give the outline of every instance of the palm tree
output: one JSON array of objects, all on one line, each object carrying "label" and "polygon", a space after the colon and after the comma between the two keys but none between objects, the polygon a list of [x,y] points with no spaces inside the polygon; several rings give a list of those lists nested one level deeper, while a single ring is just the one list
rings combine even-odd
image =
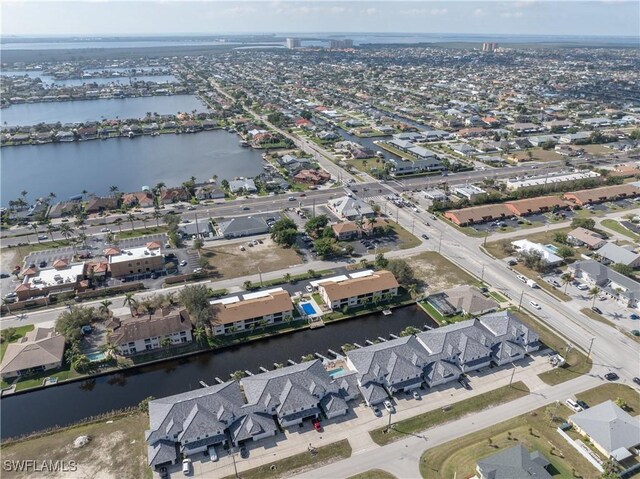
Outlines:
[{"label": "palm tree", "polygon": [[148,223],[149,219],[148,220],[147,216],[143,216],[139,219],[142,221],[144,229],[146,230],[147,229],[146,224]]},{"label": "palm tree", "polygon": [[283,278],[285,282],[290,283],[292,279],[292,275],[290,273],[286,273]]},{"label": "palm tree", "polygon": [[81,192],[81,194],[82,194],[85,199],[86,197],[86,196],[88,193],[89,192],[85,189],[84,188]]},{"label": "palm tree", "polygon": [[417,296],[418,289],[415,283],[412,283],[408,285],[407,290],[413,299],[414,298]]},{"label": "palm tree", "polygon": [[8,314],[11,314],[11,311],[9,305],[10,304],[12,303],[6,298],[2,298],[2,304],[6,307]]},{"label": "palm tree", "polygon": [[136,219],[135,215],[134,215],[131,213],[130,212],[127,216],[127,221],[129,221],[131,225],[131,230],[134,230],[134,222]]},{"label": "palm tree", "polygon": [[565,295],[566,293],[568,285],[569,284],[570,284],[573,279],[573,275],[569,272],[565,272],[560,278],[565,287],[564,290]]},{"label": "palm tree", "polygon": [[119,189],[117,186],[113,185],[111,187],[110,185],[109,191],[115,196]]},{"label": "palm tree", "polygon": [[595,300],[597,297],[600,291],[601,290],[597,287],[594,287],[589,290],[588,294],[592,299],[592,307],[596,306],[595,305]]},{"label": "palm tree", "polygon": [[60,232],[64,239],[67,240],[72,236],[73,232],[72,228],[71,227],[68,223],[65,223],[60,226]]},{"label": "palm tree", "polygon": [[134,296],[134,292],[126,292],[124,296],[123,306],[127,305],[130,309],[132,316],[134,315],[134,310],[137,316],[137,311],[138,303]]},{"label": "palm tree", "polygon": [[40,239],[38,233],[38,227],[37,223],[31,223],[30,226],[34,231],[37,237],[38,244],[39,242],[40,244]]},{"label": "palm tree", "polygon": [[194,330],[194,339],[199,343],[203,343],[206,338],[206,332],[205,328],[200,325],[201,326],[197,326]]},{"label": "palm tree", "polygon": [[114,224],[118,226],[120,234],[121,232],[122,234],[122,222],[123,222],[122,218],[117,218],[114,220]]},{"label": "palm tree", "polygon": [[157,227],[159,227],[159,219],[162,218],[162,215],[159,209],[155,207],[152,215],[156,222]]},{"label": "palm tree", "polygon": [[53,234],[55,230],[55,228],[51,223],[49,220],[46,225],[47,231],[51,238],[51,240],[54,240],[54,236]]},{"label": "palm tree", "polygon": [[99,308],[100,312],[106,315],[110,315],[111,313],[110,309],[109,311],[109,307],[112,303],[111,301],[104,299],[106,300],[104,300],[100,302],[100,306]]},{"label": "palm tree", "polygon": [[253,285],[251,281],[245,281],[243,284],[243,288],[246,290],[250,290],[251,289]]}]

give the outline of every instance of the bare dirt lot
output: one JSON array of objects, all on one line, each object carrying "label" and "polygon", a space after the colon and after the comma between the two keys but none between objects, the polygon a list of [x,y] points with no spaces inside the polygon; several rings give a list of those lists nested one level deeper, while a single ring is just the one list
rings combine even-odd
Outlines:
[{"label": "bare dirt lot", "polygon": [[407,259],[416,272],[416,276],[426,283],[430,292],[439,291],[461,285],[477,285],[481,282],[436,252],[430,251],[408,258]]},{"label": "bare dirt lot", "polygon": [[[237,243],[227,244],[223,246],[202,249],[202,257],[207,258],[210,265],[214,267],[223,279],[234,278],[258,273],[258,266],[262,273],[284,269],[290,266],[302,264],[302,260],[294,249],[279,247],[270,239],[262,239],[263,244],[258,244],[252,247],[248,247],[249,239]],[[245,250],[241,251],[240,246],[244,246]]]},{"label": "bare dirt lot", "polygon": [[[146,414],[136,413],[122,418],[116,418],[109,423],[106,419],[100,422],[66,429],[41,437],[3,446],[2,451],[3,465],[6,461],[35,460],[39,465],[43,461],[60,461],[60,467],[66,466],[66,471],[35,473],[41,477],[81,479],[90,478],[96,479],[143,478],[152,478],[151,470],[146,466],[146,444],[144,440],[144,430],[149,426]],[[7,471],[5,467],[2,472],[2,478],[25,478],[34,477],[34,470],[19,472]],[[83,435],[89,435],[90,442],[81,448],[74,448],[73,443],[76,438]],[[77,466],[74,471],[72,460]]]}]

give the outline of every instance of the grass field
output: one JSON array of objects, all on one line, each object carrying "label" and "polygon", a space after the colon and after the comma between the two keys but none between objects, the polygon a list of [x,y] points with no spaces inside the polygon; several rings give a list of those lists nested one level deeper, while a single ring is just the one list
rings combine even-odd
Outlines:
[{"label": "grass field", "polygon": [[[557,246],[561,246],[553,241],[556,233],[567,233],[573,229],[572,227],[567,227],[565,228],[561,228],[549,231],[543,231],[510,238],[505,241],[511,242],[522,239],[527,239],[531,242],[545,244],[554,244]],[[505,252],[502,247],[503,241],[495,241],[493,242],[489,242],[485,245],[485,249],[497,258],[502,259],[512,255],[512,254]]]},{"label": "grass field", "polygon": [[28,332],[34,330],[34,325],[28,325],[15,328],[15,333],[9,341],[3,341],[0,344],[0,362],[3,358],[9,343],[12,343],[17,341],[21,338]]},{"label": "grass field", "polygon": [[508,302],[509,300],[501,294],[499,292],[491,291],[490,290],[489,294],[492,298],[500,303]]},{"label": "grass field", "polygon": [[[562,478],[578,478],[589,479],[598,477],[598,471],[559,435],[556,430],[558,424],[550,419],[545,410],[552,406],[548,406],[480,431],[462,437],[432,449],[427,450],[420,459],[420,472],[424,479],[435,479],[459,477],[468,478],[474,475],[477,461],[486,457],[517,445],[521,444],[531,451],[538,450],[551,464],[548,470],[553,477]],[[562,406],[558,413],[569,415],[569,409]]]},{"label": "grass field", "polygon": [[562,160],[564,157],[553,150],[545,150],[541,148],[532,148],[527,150],[523,151],[514,152],[514,156],[520,159],[529,159],[529,152],[531,153],[531,157],[532,161],[544,161],[542,162]]},{"label": "grass field", "polygon": [[640,236],[627,229],[623,226],[617,221],[612,219],[605,219],[600,222],[604,227],[611,230],[628,237],[640,243]]},{"label": "grass field", "polygon": [[471,285],[480,286],[480,280],[466,272],[437,252],[430,251],[406,258],[409,263],[414,269],[416,273],[416,277],[424,281],[428,286],[430,292],[435,292],[461,285]]},{"label": "grass field", "polygon": [[436,409],[393,424],[392,430],[386,431],[386,427],[373,430],[369,433],[375,443],[381,446],[404,438],[409,435],[414,435],[429,428],[447,423],[460,418],[470,413],[477,412],[493,406],[511,401],[529,394],[529,390],[523,382],[517,382],[510,386],[506,386],[451,404],[449,410]]},{"label": "grass field", "polygon": [[[420,245],[421,241],[415,236],[398,224],[390,220],[389,223],[393,229],[398,245],[392,249],[399,249],[403,250],[406,249],[410,249]],[[392,250],[391,248],[386,248],[378,248],[378,252],[384,253]]]},{"label": "grass field", "polygon": [[540,341],[563,356],[567,363],[565,367],[557,368],[544,372],[539,375],[540,379],[547,384],[554,385],[561,383],[574,378],[580,375],[588,373],[591,369],[592,364],[588,362],[586,356],[576,348],[572,348],[568,354],[566,353],[567,347],[567,343],[548,328],[540,322],[522,311],[518,312],[513,308],[513,312],[519,320],[536,331],[539,335]]},{"label": "grass field", "polygon": [[[220,278],[226,279],[258,274],[258,268],[263,273],[285,269],[293,265],[298,265],[303,262],[294,249],[277,246],[271,239],[265,239],[262,244],[251,247],[247,247],[245,242],[210,248],[204,248],[201,253],[216,270],[220,274]],[[240,250],[241,243],[245,246],[245,251]]]},{"label": "grass field", "polygon": [[[152,477],[151,469],[146,465],[147,449],[143,431],[148,428],[148,418],[146,414],[136,413],[124,417],[116,418],[109,422],[105,419],[99,422],[63,429],[44,436],[2,446],[3,460],[20,460],[35,459],[39,461],[76,461],[78,468],[76,472],[70,472],[58,477],[73,478],[99,477],[107,479],[132,478],[148,479]],[[89,444],[77,449],[73,447],[73,440],[82,435],[88,435],[90,439]],[[22,473],[17,472],[6,476],[19,479],[33,477],[33,471],[26,471]]]},{"label": "grass field", "polygon": [[362,473],[352,476],[346,479],[397,479],[395,476],[385,471],[378,469],[372,469]]},{"label": "grass field", "polygon": [[590,406],[594,406],[608,400],[614,401],[618,398],[622,398],[628,406],[627,412],[632,416],[636,416],[640,414],[640,393],[636,390],[626,385],[618,383],[608,383],[586,391],[576,394],[576,398],[584,401]]},{"label": "grass field", "polygon": [[[316,453],[312,455],[311,453],[307,452],[292,456],[242,472],[240,476],[244,479],[275,479],[297,475],[311,468],[316,469],[336,460],[347,458],[351,456],[352,450],[347,439],[316,448]],[[229,476],[223,479],[234,479],[235,476]]]},{"label": "grass field", "polygon": [[158,227],[154,226],[143,228],[145,227],[138,228],[134,230],[124,230],[120,232],[112,228],[112,230],[118,240],[133,238],[150,235],[158,234],[167,232],[167,227],[163,226]]}]

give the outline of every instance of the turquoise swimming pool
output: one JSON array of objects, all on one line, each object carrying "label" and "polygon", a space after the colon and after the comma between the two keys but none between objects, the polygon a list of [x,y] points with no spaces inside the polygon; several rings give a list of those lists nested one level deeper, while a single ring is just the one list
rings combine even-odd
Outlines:
[{"label": "turquoise swimming pool", "polygon": [[333,369],[328,371],[329,374],[332,379],[340,376],[344,375],[344,368],[340,367],[340,368]]},{"label": "turquoise swimming pool", "polygon": [[104,352],[92,352],[94,353],[90,353],[86,354],[86,356],[89,360],[91,362],[96,362],[104,360],[108,358]]},{"label": "turquoise swimming pool", "polygon": [[300,303],[300,306],[306,315],[310,316],[313,315],[318,314],[318,313],[315,309],[312,303],[308,302],[304,302],[306,303]]}]

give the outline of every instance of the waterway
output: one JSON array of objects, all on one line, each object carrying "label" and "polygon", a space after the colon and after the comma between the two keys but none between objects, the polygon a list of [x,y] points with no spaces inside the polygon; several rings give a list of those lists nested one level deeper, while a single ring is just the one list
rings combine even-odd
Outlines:
[{"label": "waterway", "polygon": [[14,77],[27,75],[31,78],[39,78],[45,86],[50,87],[55,85],[59,87],[64,86],[71,87],[87,85],[95,85],[99,86],[112,85],[128,85],[132,82],[154,82],[160,84],[167,84],[177,82],[177,78],[172,75],[137,75],[118,77],[107,77],[64,79],[55,79],[53,76],[41,74],[34,74],[34,72],[16,72],[20,74],[12,72],[4,72],[0,75]]},{"label": "waterway", "polygon": [[162,114],[175,114],[179,112],[191,112],[195,110],[202,113],[208,109],[196,95],[169,95],[115,99],[107,99],[17,104],[0,110],[0,122],[5,126],[36,125],[40,123],[50,123],[61,122],[62,124],[119,118],[124,119],[143,118],[147,112]]},{"label": "waterway", "polygon": [[6,207],[9,200],[17,198],[23,189],[27,190],[31,199],[47,195],[53,191],[60,200],[76,195],[84,190],[99,195],[108,193],[110,185],[116,185],[122,192],[139,190],[144,185],[152,186],[161,181],[168,185],[178,185],[193,176],[199,181],[205,181],[215,174],[221,179],[232,179],[237,176],[255,176],[264,171],[260,151],[239,146],[239,137],[222,129],[191,134],[166,134],[155,137],[145,136],[130,139],[124,138],[38,145],[30,145],[2,148],[2,160],[0,166],[1,204]]},{"label": "waterway", "polygon": [[274,362],[285,363],[289,359],[300,361],[302,355],[317,352],[327,356],[327,349],[338,351],[342,344],[356,342],[363,345],[366,339],[374,340],[379,336],[388,337],[390,333],[396,334],[409,325],[421,328],[426,323],[436,325],[423,311],[414,305],[394,310],[390,317],[379,313],[334,323],[319,329],[307,330],[248,343],[179,360],[171,360],[163,363],[80,382],[60,385],[22,395],[10,396],[1,399],[2,419],[0,434],[2,438],[12,437],[55,426],[64,426],[82,419],[116,409],[134,406],[148,396],[163,397],[198,388],[199,381],[203,380],[210,385],[215,384],[215,376],[227,381],[231,373],[237,370],[248,370],[257,374],[261,366],[272,370]]}]

